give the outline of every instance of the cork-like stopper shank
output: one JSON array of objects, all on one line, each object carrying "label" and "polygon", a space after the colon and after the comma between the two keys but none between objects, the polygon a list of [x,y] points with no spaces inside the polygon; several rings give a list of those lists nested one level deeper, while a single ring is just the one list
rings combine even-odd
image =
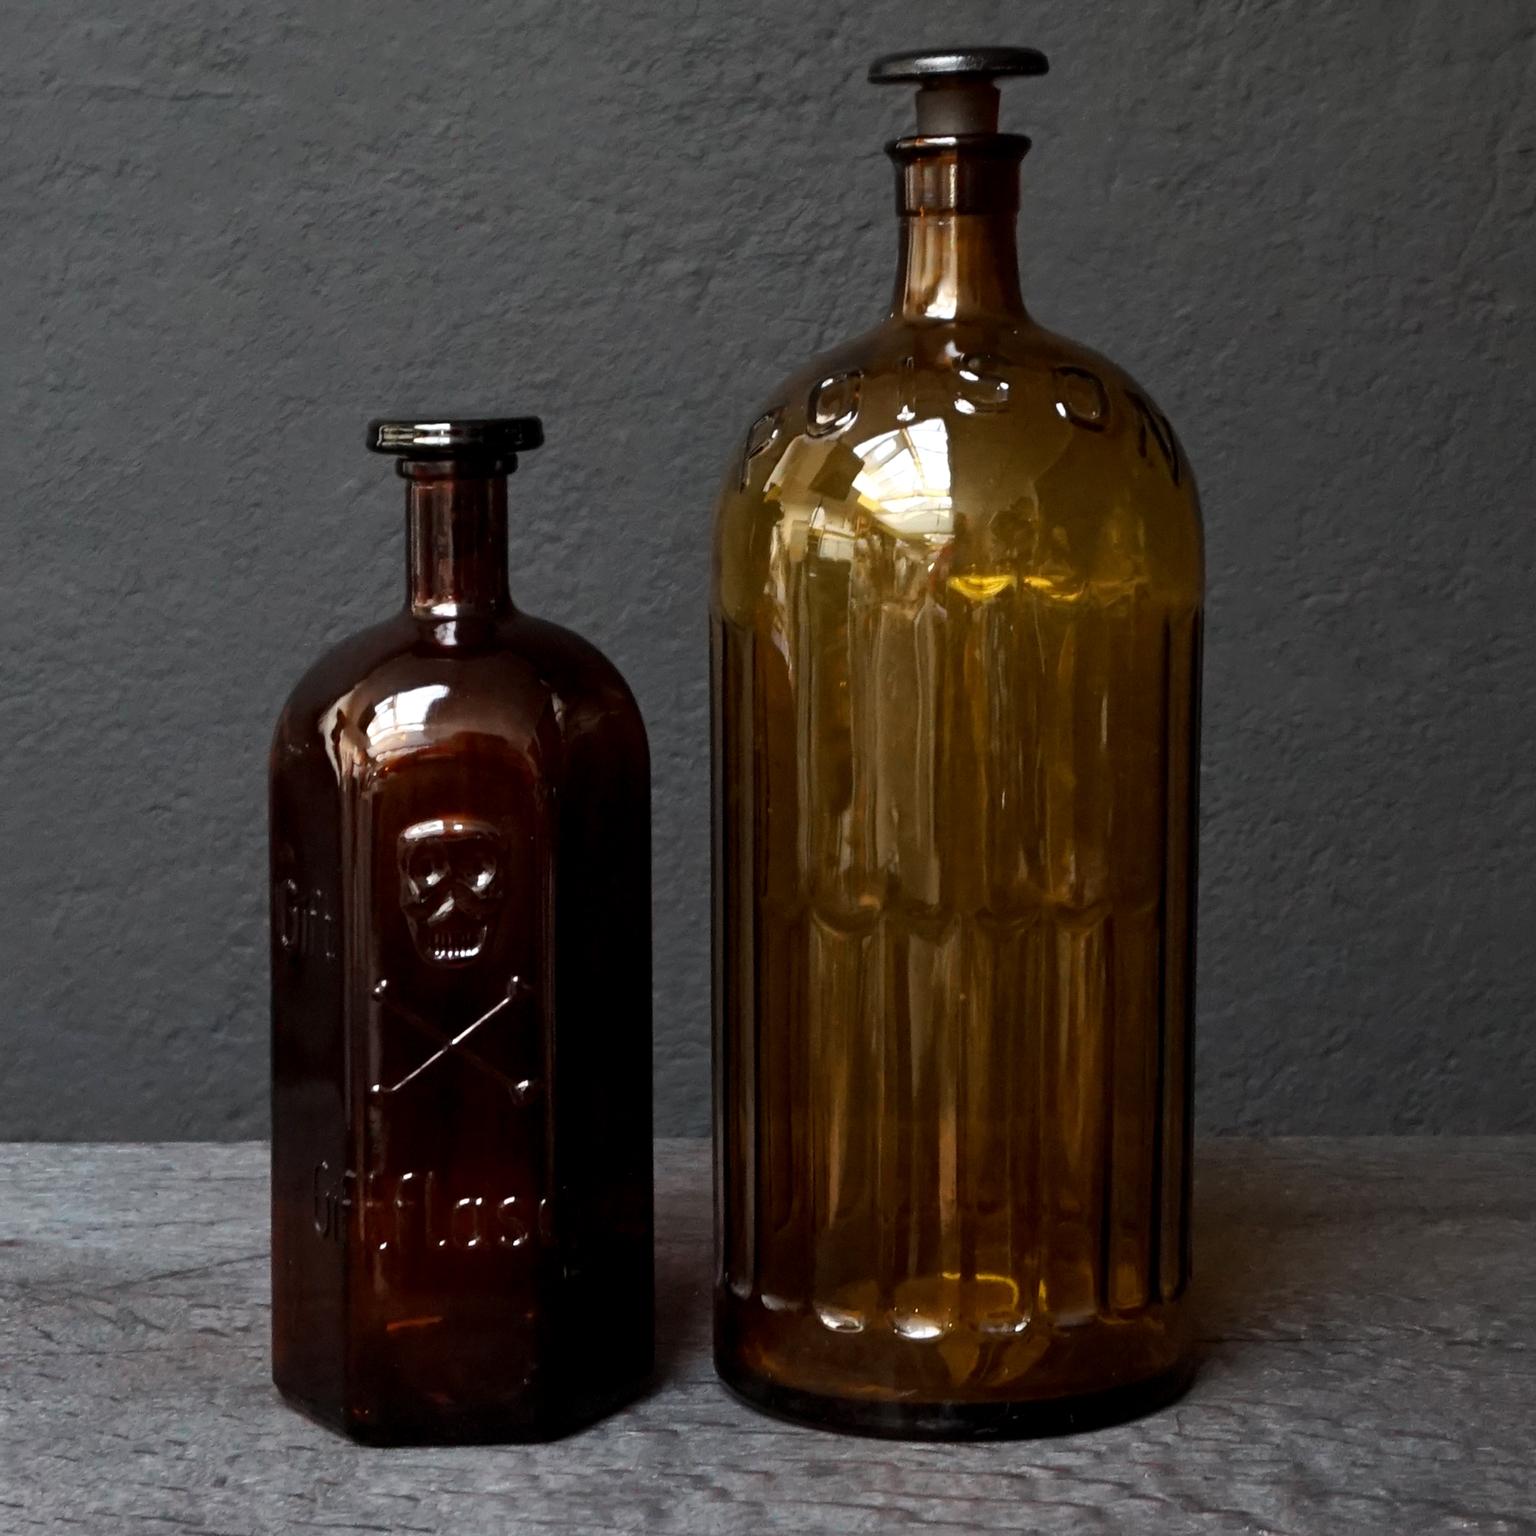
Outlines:
[{"label": "cork-like stopper shank", "polygon": [[1036,49],[1016,47],[983,47],[929,50],[888,55],[873,62],[867,78],[874,84],[916,84],[916,132],[918,137],[958,137],[996,134],[999,125],[999,91],[995,82],[1001,78],[1039,76],[1049,71],[1048,59]]}]

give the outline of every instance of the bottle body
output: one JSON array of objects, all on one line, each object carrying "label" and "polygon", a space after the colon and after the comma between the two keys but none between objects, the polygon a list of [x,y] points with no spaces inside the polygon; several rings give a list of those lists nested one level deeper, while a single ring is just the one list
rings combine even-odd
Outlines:
[{"label": "bottle body", "polygon": [[650,1374],[652,1327],[648,768],[644,730],[629,691],[603,657],[575,636],[509,610],[453,615],[409,612],[338,649],[299,683],[277,726],[271,761],[274,1376],[284,1393],[314,1415],[366,1441],[407,1442],[538,1439],[564,1433],[638,1392]]},{"label": "bottle body", "polygon": [[1175,437],[1143,391],[1105,360],[1039,329],[1006,294],[968,308],[954,244],[933,222],[909,231],[909,247],[949,242],[884,326],[792,380],[753,426],[727,476],[716,523],[714,611],[718,1215],[717,1364],[727,1382],[752,1400],[805,1419],[876,1432],[964,1436],[1063,1428],[1133,1411],[1175,1391],[1184,1370],[1189,1242],[1190,1024],[1202,553],[1195,490]]}]

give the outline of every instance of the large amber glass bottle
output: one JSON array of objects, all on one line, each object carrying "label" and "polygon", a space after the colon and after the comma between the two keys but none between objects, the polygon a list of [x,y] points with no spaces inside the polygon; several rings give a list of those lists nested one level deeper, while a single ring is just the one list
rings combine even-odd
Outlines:
[{"label": "large amber glass bottle", "polygon": [[1014,239],[1024,138],[996,132],[997,77],[1045,71],[1032,49],[981,49],[886,58],[870,78],[917,85],[918,133],[895,143],[901,262],[889,318],[786,383],[752,424],[729,466],[716,521],[713,601],[716,827],[717,1365],[728,1385],[762,1406],[811,1421],[874,1432],[957,1437],[1056,1431],[1137,1413],[1176,1393],[1187,1376],[1192,958],[1202,544],[1194,481],[1174,433],[1146,392],[1111,362],[1036,325],[1021,301]]},{"label": "large amber glass bottle", "polygon": [[273,1074],[272,1233],[274,1375],[282,1393],[319,1418],[370,1442],[540,1439],[563,1433],[616,1406],[645,1385],[652,1359],[649,816],[647,741],[635,703],[617,671],[586,641],[513,607],[507,577],[507,477],[519,452],[540,444],[539,422],[522,420],[373,423],[369,446],[397,457],[406,483],[408,563],[405,610],[330,652],[298,683],[275,730],[270,775]]}]

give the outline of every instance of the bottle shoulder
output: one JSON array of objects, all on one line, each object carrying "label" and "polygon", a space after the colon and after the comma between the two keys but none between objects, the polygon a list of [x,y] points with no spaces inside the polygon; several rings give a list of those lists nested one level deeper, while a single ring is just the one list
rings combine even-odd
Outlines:
[{"label": "bottle shoulder", "polygon": [[1158,587],[1182,607],[1198,603],[1203,583],[1203,552],[1197,489],[1184,449],[1166,415],[1130,374],[1099,353],[1017,315],[922,323],[894,319],[821,356],[786,382],[754,420],[726,467],[715,526],[716,605],[739,612],[758,603],[776,558],[819,560],[840,545],[859,565],[891,549],[918,556],[935,570],[958,561],[1038,586],[1049,567],[1069,582],[1101,579]]},{"label": "bottle shoulder", "polygon": [[273,740],[273,763],[321,753],[340,771],[344,762],[367,766],[401,762],[418,752],[507,750],[539,759],[547,771],[556,773],[572,738],[597,735],[643,762],[646,750],[644,726],[632,694],[619,672],[593,644],[559,625],[517,612],[496,620],[426,621],[403,613],[337,644],[318,659],[297,682],[279,716]]},{"label": "bottle shoulder", "polygon": [[[1059,433],[1062,422],[1114,435],[1117,424],[1135,430],[1147,415],[1169,436],[1175,431],[1149,390],[1106,354],[1024,317],[1011,315],[918,323],[894,317],[811,359],[775,389],[754,416],[754,428],[761,422],[754,458],[798,435],[839,437],[850,427],[869,434],[937,416],[954,428],[1000,436],[1036,432]],[[1178,477],[1193,490],[1193,474],[1186,460]]]},{"label": "bottle shoulder", "polygon": [[559,716],[560,729],[568,747],[579,740],[585,743],[596,741],[648,764],[648,739],[639,705],[625,677],[600,648],[580,634],[548,620],[518,614],[509,639],[521,656],[537,667]]},{"label": "bottle shoulder", "polygon": [[779,400],[800,383],[809,384],[824,375],[854,367],[877,372],[915,359],[920,365],[948,356],[970,352],[990,352],[1023,367],[1048,367],[1061,363],[1085,365],[1101,371],[1118,383],[1141,388],[1126,368],[1095,346],[1041,324],[1027,312],[925,320],[890,316],[810,358],[775,390],[770,400]]}]

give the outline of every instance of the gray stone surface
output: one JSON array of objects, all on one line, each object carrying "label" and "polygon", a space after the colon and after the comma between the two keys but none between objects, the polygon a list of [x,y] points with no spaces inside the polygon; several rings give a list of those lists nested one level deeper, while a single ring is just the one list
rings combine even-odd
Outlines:
[{"label": "gray stone surface", "polygon": [[1026,290],[1039,317],[1124,361],[1178,422],[1206,493],[1210,553],[1200,1103],[1205,1126],[1299,1131],[1536,1129],[1536,984],[1525,931],[1533,903],[1532,363],[1536,361],[1536,10],[1528,0],[1338,0],[1061,6],[760,3],[205,0],[0,0],[0,405],[7,445],[0,676],[6,738],[0,827],[11,875],[0,887],[0,1135],[116,1138],[259,1135],[265,1125],[263,773],[269,725],[290,682],[319,648],[397,601],[401,495],[387,468],[361,451],[360,424],[380,408],[475,405],[543,412],[550,443],[515,480],[515,593],[596,638],[633,678],[655,744],[659,1126],[697,1132],[707,1124],[706,582],[708,512],[721,462],[778,376],[880,312],[895,254],[883,141],[906,119],[906,96],[860,83],[874,53],[949,37],[1033,41],[1052,54],[1053,75],[1008,89],[1007,120],[1034,133],[1023,219]]},{"label": "gray stone surface", "polygon": [[1189,1396],[1146,1421],[1091,1435],[986,1447],[903,1444],[844,1438],[777,1424],[736,1403],[714,1380],[708,1358],[709,1214],[707,1148],[697,1141],[658,1145],[658,1210],[662,1386],[641,1405],[563,1443],[533,1448],[375,1451],[354,1447],[284,1408],[268,1384],[265,1148],[258,1146],[0,1147],[0,1359],[0,1529],[22,1536],[45,1532],[243,1536],[304,1531],[505,1533],[546,1531],[680,1533],[1016,1532],[1164,1536],[1422,1536],[1536,1533],[1536,1290],[1528,1281],[1536,1240],[1536,1138],[1205,1143],[1197,1183],[1197,1260],[1204,1366]]}]

